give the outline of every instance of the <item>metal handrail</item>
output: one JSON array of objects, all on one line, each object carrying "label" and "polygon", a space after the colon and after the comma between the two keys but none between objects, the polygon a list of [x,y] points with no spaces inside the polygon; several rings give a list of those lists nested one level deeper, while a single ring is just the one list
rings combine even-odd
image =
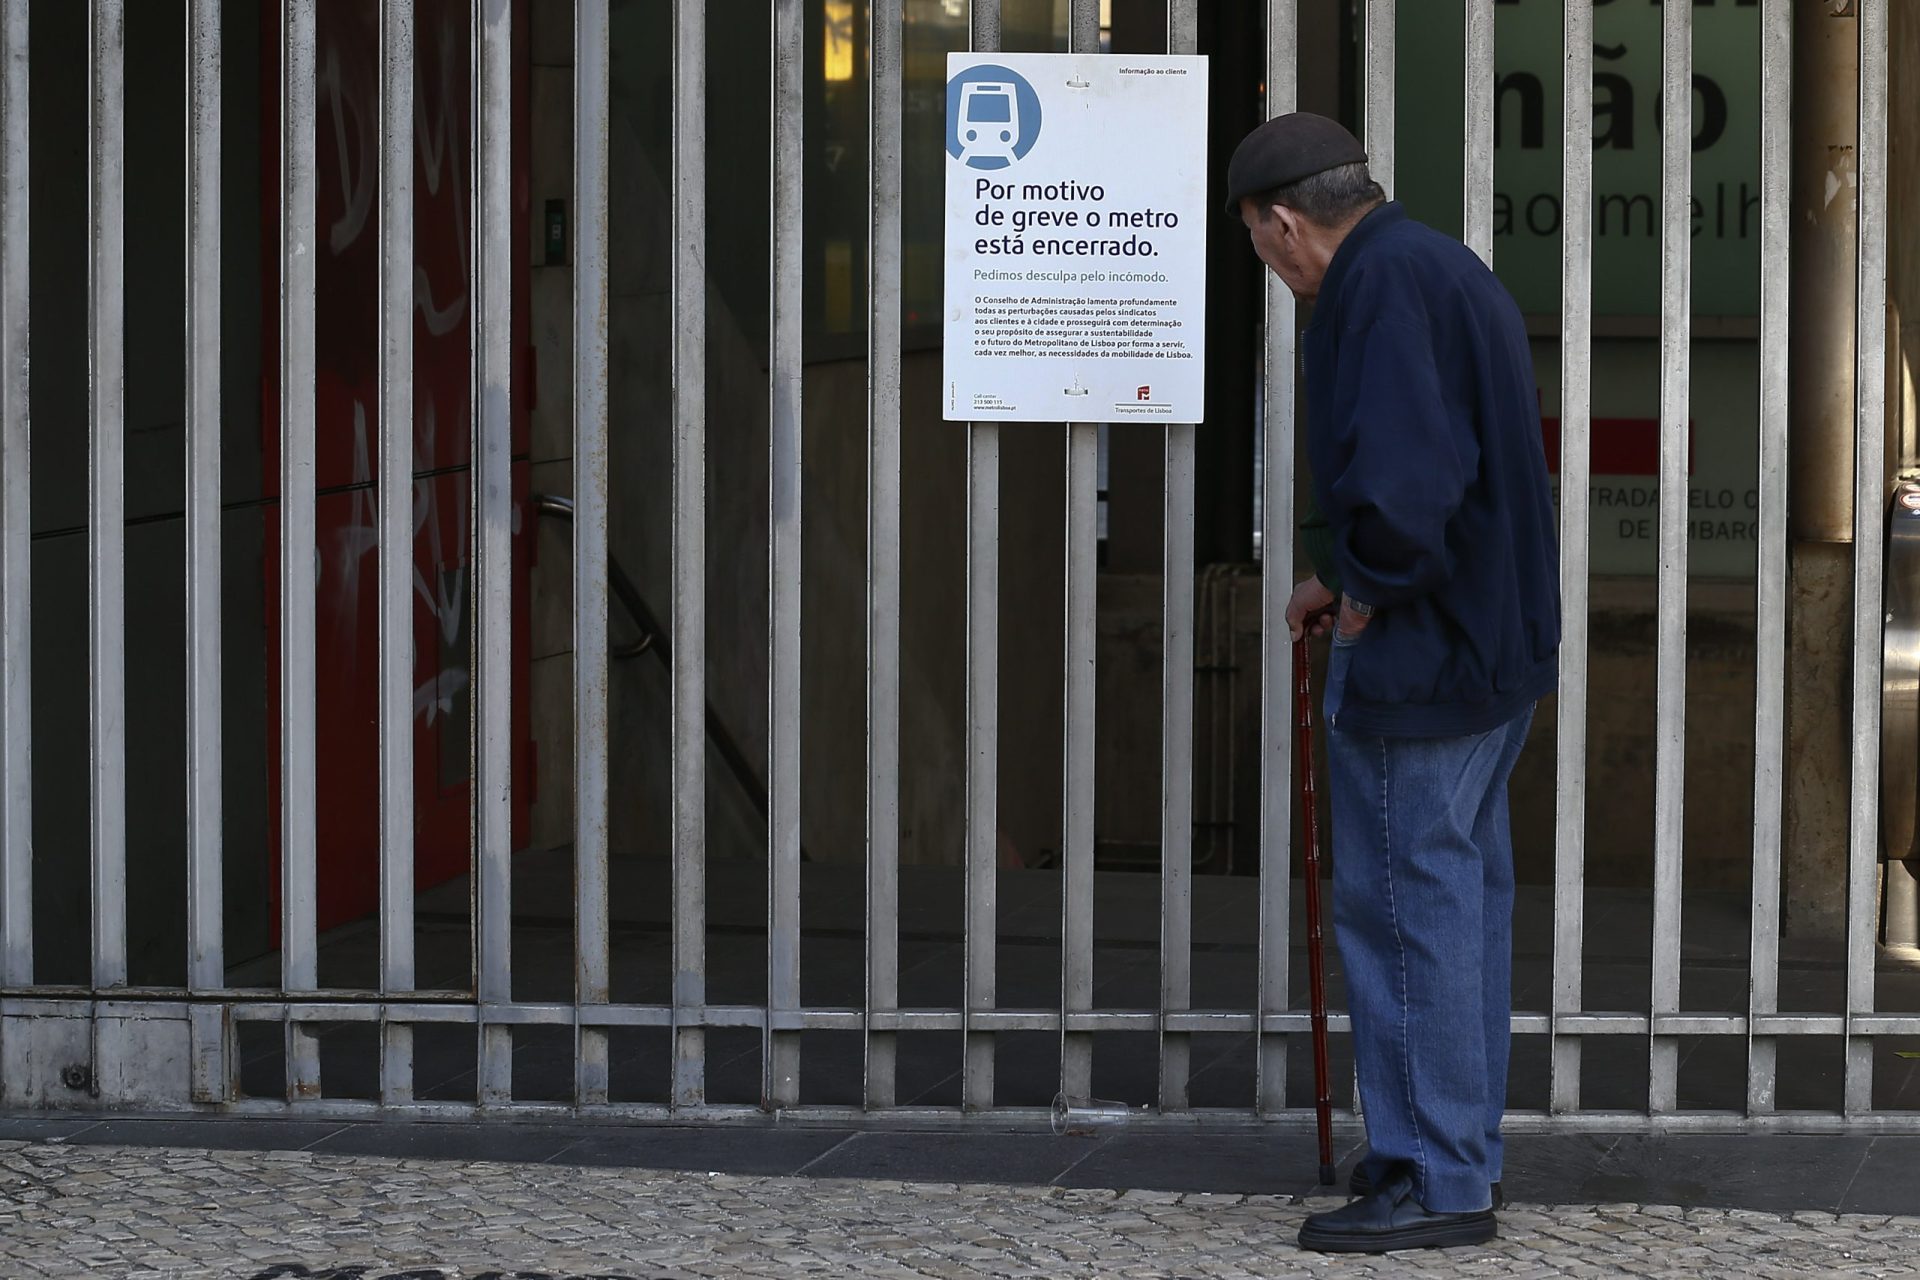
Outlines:
[{"label": "metal handrail", "polygon": [[[608,554],[609,587],[641,629],[640,639],[629,643],[612,645],[610,653],[615,660],[627,660],[651,649],[670,667],[670,656],[665,633],[633,583],[616,560]],[[571,524],[574,514],[574,505],[571,498],[558,495],[534,494],[531,499],[538,514],[560,517]]]},{"label": "metal handrail", "polygon": [[[609,588],[643,633],[637,641],[611,647],[611,657],[621,661],[648,651],[656,655],[664,669],[671,670],[671,650],[666,629],[661,625],[630,578],[610,552],[607,557]],[[709,700],[705,707],[705,727],[708,738],[734,778],[762,816],[768,813],[768,799],[766,787]],[[534,494],[530,497],[536,514],[574,521],[574,503],[569,497],[547,494]]]}]

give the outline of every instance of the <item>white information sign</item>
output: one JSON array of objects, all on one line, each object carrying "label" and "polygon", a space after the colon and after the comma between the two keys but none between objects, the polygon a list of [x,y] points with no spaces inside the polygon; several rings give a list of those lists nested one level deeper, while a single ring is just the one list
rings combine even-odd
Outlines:
[{"label": "white information sign", "polygon": [[947,420],[1200,422],[1204,408],[1204,371],[1207,61],[1189,56],[955,53],[948,56],[945,252],[944,415]]}]

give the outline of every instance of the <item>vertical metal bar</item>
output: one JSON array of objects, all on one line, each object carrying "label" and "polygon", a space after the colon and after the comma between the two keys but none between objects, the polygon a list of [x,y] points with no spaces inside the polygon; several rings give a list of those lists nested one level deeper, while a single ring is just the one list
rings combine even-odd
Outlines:
[{"label": "vertical metal bar", "polygon": [[[602,1004],[610,1000],[610,958],[608,932],[609,778],[609,647],[608,624],[610,21],[608,0],[577,0],[575,7],[574,98],[573,124],[576,238],[573,259],[573,602],[576,955],[576,1002]],[[604,1029],[582,1028],[578,1035],[576,1095],[581,1105],[607,1102],[609,1086],[608,1037]]]},{"label": "vertical metal bar", "polygon": [[88,311],[89,441],[89,736],[93,893],[92,984],[97,988],[124,985],[127,979],[125,870],[125,776],[124,461],[125,439],[124,343],[124,0],[92,0],[89,12],[89,307]]},{"label": "vertical metal bar", "polygon": [[[1063,828],[1063,875],[1061,1092],[1071,1099],[1091,1096],[1092,1034],[1067,1030],[1066,1016],[1093,1008],[1095,854],[1094,825],[1096,786],[1094,749],[1097,591],[1097,479],[1099,425],[1071,422],[1066,428]],[[1098,0],[1069,0],[1069,51],[1081,54],[1098,54],[1100,37]]]},{"label": "vertical metal bar", "polygon": [[[1093,994],[1095,854],[1094,833],[1095,783],[1095,624],[1097,604],[1097,504],[1098,426],[1071,422],[1066,430],[1065,696],[1064,700],[1062,946],[1062,1015],[1091,1011]],[[1092,1033],[1067,1030],[1063,1019],[1061,1046],[1061,1091],[1071,1099],[1091,1096]]]},{"label": "vertical metal bar", "polygon": [[1559,1019],[1581,1011],[1584,932],[1584,844],[1586,813],[1588,689],[1588,623],[1590,531],[1590,471],[1593,151],[1589,142],[1592,132],[1593,13],[1591,0],[1565,0],[1563,22],[1563,206],[1566,211],[1562,249],[1560,457],[1560,577],[1562,625],[1557,711],[1554,919],[1550,1109],[1561,1114],[1579,1109],[1581,1042],[1578,1036],[1558,1032]]},{"label": "vertical metal bar", "polygon": [[[300,993],[317,987],[316,904],[316,617],[314,576],[308,569],[316,544],[315,432],[316,428],[315,273],[318,251],[315,196],[317,88],[315,0],[287,0],[283,13],[281,179],[281,371],[280,577],[282,988]],[[299,1025],[287,1023],[287,1086],[291,1099],[319,1094],[318,1040]]]},{"label": "vertical metal bar", "polygon": [[[1163,610],[1163,694],[1161,851],[1161,1015],[1191,1008],[1195,563],[1195,425],[1170,425],[1165,447]],[[1160,1043],[1159,1103],[1162,1110],[1186,1110],[1189,1106],[1190,1038],[1163,1030]],[[1168,0],[1167,46],[1169,54],[1190,55],[1197,52],[1198,0]]]},{"label": "vertical metal bar", "polygon": [[1888,160],[1888,20],[1886,0],[1858,0],[1859,82],[1855,410],[1854,613],[1846,1003],[1848,1021],[1844,1073],[1844,1109],[1851,1116],[1872,1110],[1872,1038],[1853,1033],[1853,1017],[1875,1009],[1876,916],[1878,903],[1879,750],[1882,661],[1884,525],[1886,497],[1884,414],[1886,343]]},{"label": "vertical metal bar", "polygon": [[[974,1030],[970,1015],[994,1010],[997,1002],[997,805],[999,661],[999,425],[987,421],[968,425],[966,663],[966,715],[965,952],[962,1104],[968,1111],[991,1108],[994,1090],[994,1041],[992,1033]],[[1001,37],[1001,0],[970,0],[970,49],[976,52],[998,51]]]},{"label": "vertical metal bar", "polygon": [[[414,948],[413,553],[414,96],[415,24],[413,0],[381,0],[382,44],[379,139],[381,248],[379,326],[381,356],[379,421],[379,673],[381,928],[381,988],[388,997],[407,992],[416,985]],[[412,1100],[412,1028],[389,1023],[383,1031],[381,1098],[390,1105]]]},{"label": "vertical metal bar", "polygon": [[[899,840],[901,528],[902,176],[904,0],[873,0],[869,12],[869,238],[867,652],[867,1013],[896,1010],[899,1000]],[[896,1105],[896,1045],[893,1033],[869,1031],[866,1038],[865,1095],[869,1108]]]},{"label": "vertical metal bar", "polygon": [[706,41],[704,0],[677,0],[673,12],[672,305],[675,316],[671,357],[673,407],[671,648],[678,657],[671,674],[674,1045],[671,1096],[675,1108],[700,1107],[705,1099],[704,1027],[697,1019],[705,1004],[705,913],[706,789],[705,758],[706,387]]},{"label": "vertical metal bar", "polygon": [[800,0],[774,0],[772,198],[770,384],[769,754],[768,995],[769,1024],[765,1062],[767,1106],[776,1109],[798,1103],[799,1033],[771,1030],[772,1014],[800,1007],[800,813],[802,562],[802,185],[805,58]]},{"label": "vertical metal bar", "polygon": [[[1669,4],[1662,7],[1661,317],[1659,531],[1654,834],[1654,891],[1650,1007],[1653,1016],[1679,1012],[1685,732],[1689,448],[1691,172],[1692,133],[1691,4]],[[1649,1109],[1658,1114],[1676,1107],[1678,1040],[1654,1034],[1650,1038]]]},{"label": "vertical metal bar", "polygon": [[[474,387],[471,452],[473,471],[473,752],[472,773],[477,995],[482,1006],[511,1000],[510,905],[511,809],[511,532],[513,517],[510,459],[512,428],[512,211],[511,202],[512,6],[509,0],[473,0],[474,140],[471,182],[475,226],[472,331]],[[511,1094],[512,1028],[486,1024],[483,1012],[477,1097],[482,1105],[507,1101]]]},{"label": "vertical metal bar", "polygon": [[31,716],[30,594],[31,513],[29,397],[29,83],[28,0],[0,2],[0,985],[23,986],[32,983]]},{"label": "vertical metal bar", "polygon": [[1394,193],[1396,96],[1396,0],[1365,0],[1364,27],[1364,99],[1363,114],[1364,144],[1368,154],[1371,174],[1391,197]]},{"label": "vertical metal bar", "polygon": [[[1258,1010],[1262,1016],[1287,1012],[1289,1003],[1291,864],[1291,805],[1294,777],[1292,726],[1293,648],[1284,614],[1290,597],[1294,553],[1295,299],[1277,275],[1263,271],[1265,290],[1263,476],[1260,733],[1260,829],[1258,979]],[[1298,0],[1267,0],[1266,111],[1270,118],[1295,110],[1298,91]],[[1287,1035],[1262,1026],[1257,1035],[1258,1086],[1255,1109],[1267,1115],[1286,1107]]]},{"label": "vertical metal bar", "polygon": [[[187,20],[186,340],[187,564],[187,701],[188,987],[197,991],[213,990],[224,986],[222,913],[221,576],[220,256],[221,220],[220,0],[191,0]],[[196,1007],[190,1022],[192,1096],[197,1100],[224,1101],[225,1030],[216,1011]]]},{"label": "vertical metal bar", "polygon": [[220,617],[221,564],[220,259],[221,219],[220,0],[193,0],[189,16],[187,250],[187,598],[188,602],[187,737],[188,765],[189,987],[204,990],[223,986]]},{"label": "vertical metal bar", "polygon": [[1757,1018],[1778,1010],[1783,778],[1785,746],[1785,656],[1787,637],[1788,328],[1790,231],[1789,210],[1793,22],[1790,0],[1763,0],[1761,19],[1760,276],[1760,362],[1758,472],[1757,627],[1752,898],[1747,1105],[1748,1114],[1769,1114],[1775,1107],[1776,1039],[1751,1033]]},{"label": "vertical metal bar", "polygon": [[1464,0],[1466,25],[1465,56],[1464,242],[1491,266],[1493,250],[1495,40],[1495,0]]}]

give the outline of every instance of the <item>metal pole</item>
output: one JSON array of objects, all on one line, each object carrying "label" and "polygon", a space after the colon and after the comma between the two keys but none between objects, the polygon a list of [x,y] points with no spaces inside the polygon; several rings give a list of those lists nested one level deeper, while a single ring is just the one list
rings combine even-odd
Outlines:
[{"label": "metal pole", "polygon": [[[1584,843],[1586,816],[1590,498],[1592,191],[1592,101],[1590,92],[1565,93],[1562,143],[1564,228],[1562,250],[1560,479],[1562,635],[1557,711],[1555,858],[1550,1109],[1559,1114],[1579,1109],[1581,1040],[1558,1031],[1561,1018],[1581,1011],[1584,932]],[[1564,66],[1567,85],[1592,84],[1593,14],[1589,0],[1566,0],[1564,11]]]},{"label": "metal pole", "polygon": [[772,201],[770,378],[769,749],[768,778],[768,1023],[765,1058],[765,1099],[772,1110],[798,1104],[799,1033],[773,1030],[774,1015],[797,1010],[800,1004],[800,762],[801,740],[802,414],[802,189],[805,56],[803,45],[804,24],[798,0],[774,0]]},{"label": "metal pole", "polygon": [[[967,683],[965,937],[963,1107],[971,1111],[991,1108],[994,1089],[994,1042],[992,1033],[975,1029],[975,1018],[996,1008],[998,699],[999,695],[999,425],[989,421],[968,424],[966,678]],[[997,51],[1001,34],[1001,0],[971,0],[969,47],[975,52]]]},{"label": "metal pole", "polygon": [[[472,424],[473,542],[473,838],[477,996],[481,1007],[511,1002],[511,917],[510,894],[512,751],[511,724],[511,566],[512,300],[512,6],[509,0],[473,0],[474,120],[472,203],[475,231],[471,314],[474,388]],[[507,1102],[511,1097],[512,1028],[482,1021],[477,1096],[482,1107]]]},{"label": "metal pole", "polygon": [[[187,178],[186,448],[187,454],[187,693],[188,987],[204,991],[225,986],[222,914],[223,814],[221,776],[221,429],[220,374],[221,194],[220,0],[193,0],[188,13]],[[225,1101],[224,1029],[217,1009],[194,1006],[190,1014],[192,1095],[196,1100]]]},{"label": "metal pole", "polygon": [[92,985],[97,989],[127,984],[125,859],[126,851],[124,537],[125,386],[124,381],[124,0],[93,0],[89,9],[88,204],[90,248],[87,345],[89,378],[88,480],[89,638],[89,746],[93,891]]},{"label": "metal pole", "polygon": [[[314,575],[307,570],[316,549],[315,429],[316,425],[315,304],[316,262],[315,152],[317,104],[315,0],[288,0],[283,11],[280,94],[282,106],[281,164],[280,577],[282,989],[293,994],[317,989],[316,900],[316,619]],[[295,1021],[285,1025],[288,1099],[317,1097],[320,1089],[317,1038]]]},{"label": "metal pole", "polygon": [[[869,163],[871,190],[869,209],[867,660],[867,1015],[897,1012],[899,997],[899,891],[901,514],[902,182],[903,0],[874,0],[870,7]],[[875,1109],[896,1104],[895,1034],[869,1028],[866,1040],[866,1104]]]},{"label": "metal pole", "polygon": [[1858,1019],[1875,1008],[1875,947],[1878,894],[1879,758],[1883,607],[1884,507],[1886,502],[1885,405],[1888,167],[1888,20],[1886,0],[1857,0],[1859,53],[1857,256],[1854,429],[1854,588],[1846,976],[1848,1021],[1844,1073],[1844,1110],[1849,1117],[1872,1110],[1873,1040],[1858,1028]]},{"label": "metal pole", "polygon": [[1396,64],[1396,0],[1365,0],[1364,21],[1364,98],[1363,115],[1364,145],[1368,154],[1370,173],[1392,197],[1395,183]]},{"label": "metal pole", "polygon": [[[1258,1081],[1255,1111],[1262,1114],[1280,1113],[1286,1106],[1287,1034],[1269,1026],[1269,1019],[1288,1012],[1290,973],[1291,808],[1293,776],[1289,691],[1296,676],[1285,612],[1290,595],[1294,559],[1295,301],[1285,284],[1265,270],[1264,405],[1260,755],[1259,975],[1257,1038]],[[1267,114],[1271,117],[1295,110],[1298,90],[1298,0],[1267,0]]]},{"label": "metal pole", "polygon": [[[1166,1031],[1165,1014],[1191,1008],[1193,810],[1196,427],[1190,423],[1167,427],[1165,462],[1163,605],[1163,673],[1161,849],[1161,1032],[1159,1096],[1161,1110],[1182,1111],[1189,1107],[1190,1036]],[[1198,0],[1169,0],[1167,40],[1169,54],[1190,55],[1198,51]]]},{"label": "metal pole", "polygon": [[[383,0],[380,135],[380,306],[381,394],[379,410],[379,662],[381,925],[382,993],[391,998],[415,987],[414,924],[413,506],[414,134],[415,17],[413,0]],[[411,1101],[413,1088],[412,1028],[391,1022],[383,1028],[381,1098],[390,1105]]]},{"label": "metal pole", "polygon": [[[574,205],[577,228],[573,261],[573,445],[574,750],[576,966],[576,1004],[604,1004],[610,1000],[610,954],[608,933],[609,747],[608,532],[609,462],[609,327],[610,17],[608,0],[577,0],[575,8],[574,107]],[[608,1102],[609,1048],[606,1030],[582,1026],[578,1032],[576,1098],[582,1106]]]},{"label": "metal pole", "polygon": [[29,0],[5,0],[0,5],[0,985],[23,986],[33,982],[30,572],[31,566],[31,463],[29,383]]},{"label": "metal pole", "polygon": [[1793,23],[1790,0],[1765,0],[1761,16],[1760,407],[1758,477],[1759,524],[1756,611],[1757,625],[1753,851],[1747,1111],[1756,1116],[1774,1111],[1776,1040],[1756,1031],[1761,1019],[1778,1011],[1787,619],[1787,468],[1789,441],[1789,393],[1787,336],[1789,323],[1789,185],[1791,174]]},{"label": "metal pole", "polygon": [[1491,266],[1493,250],[1495,71],[1495,0],[1464,0],[1466,23],[1463,222],[1465,243]]},{"label": "metal pole", "polygon": [[[1064,702],[1061,1092],[1070,1099],[1091,1097],[1093,1036],[1072,1028],[1072,1015],[1092,1010],[1093,987],[1095,855],[1094,811],[1096,799],[1094,742],[1097,609],[1097,478],[1099,425],[1069,422],[1066,429]],[[1069,49],[1076,54],[1098,54],[1100,37],[1098,0],[1069,0]]]},{"label": "metal pole", "polygon": [[705,775],[706,369],[706,41],[704,0],[677,0],[673,11],[672,306],[675,317],[671,354],[673,414],[671,647],[681,657],[672,668],[672,799],[674,1048],[671,1097],[674,1108],[696,1108],[704,1104],[705,909],[706,795]]},{"label": "metal pole", "polygon": [[[1655,1018],[1679,1011],[1684,780],[1688,527],[1688,476],[1690,457],[1690,249],[1692,230],[1692,9],[1690,4],[1669,4],[1662,7],[1662,177],[1659,546],[1655,765],[1654,884],[1650,1010]],[[1657,1114],[1676,1107],[1678,1042],[1654,1033],[1650,1043],[1649,1108]]]}]

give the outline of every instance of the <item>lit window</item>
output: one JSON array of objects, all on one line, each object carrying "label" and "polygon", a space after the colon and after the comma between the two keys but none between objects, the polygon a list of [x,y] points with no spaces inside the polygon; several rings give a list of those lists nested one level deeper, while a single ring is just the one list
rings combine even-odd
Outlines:
[{"label": "lit window", "polygon": [[824,0],[824,79],[829,82],[850,82],[855,76],[854,4],[851,0]]}]

